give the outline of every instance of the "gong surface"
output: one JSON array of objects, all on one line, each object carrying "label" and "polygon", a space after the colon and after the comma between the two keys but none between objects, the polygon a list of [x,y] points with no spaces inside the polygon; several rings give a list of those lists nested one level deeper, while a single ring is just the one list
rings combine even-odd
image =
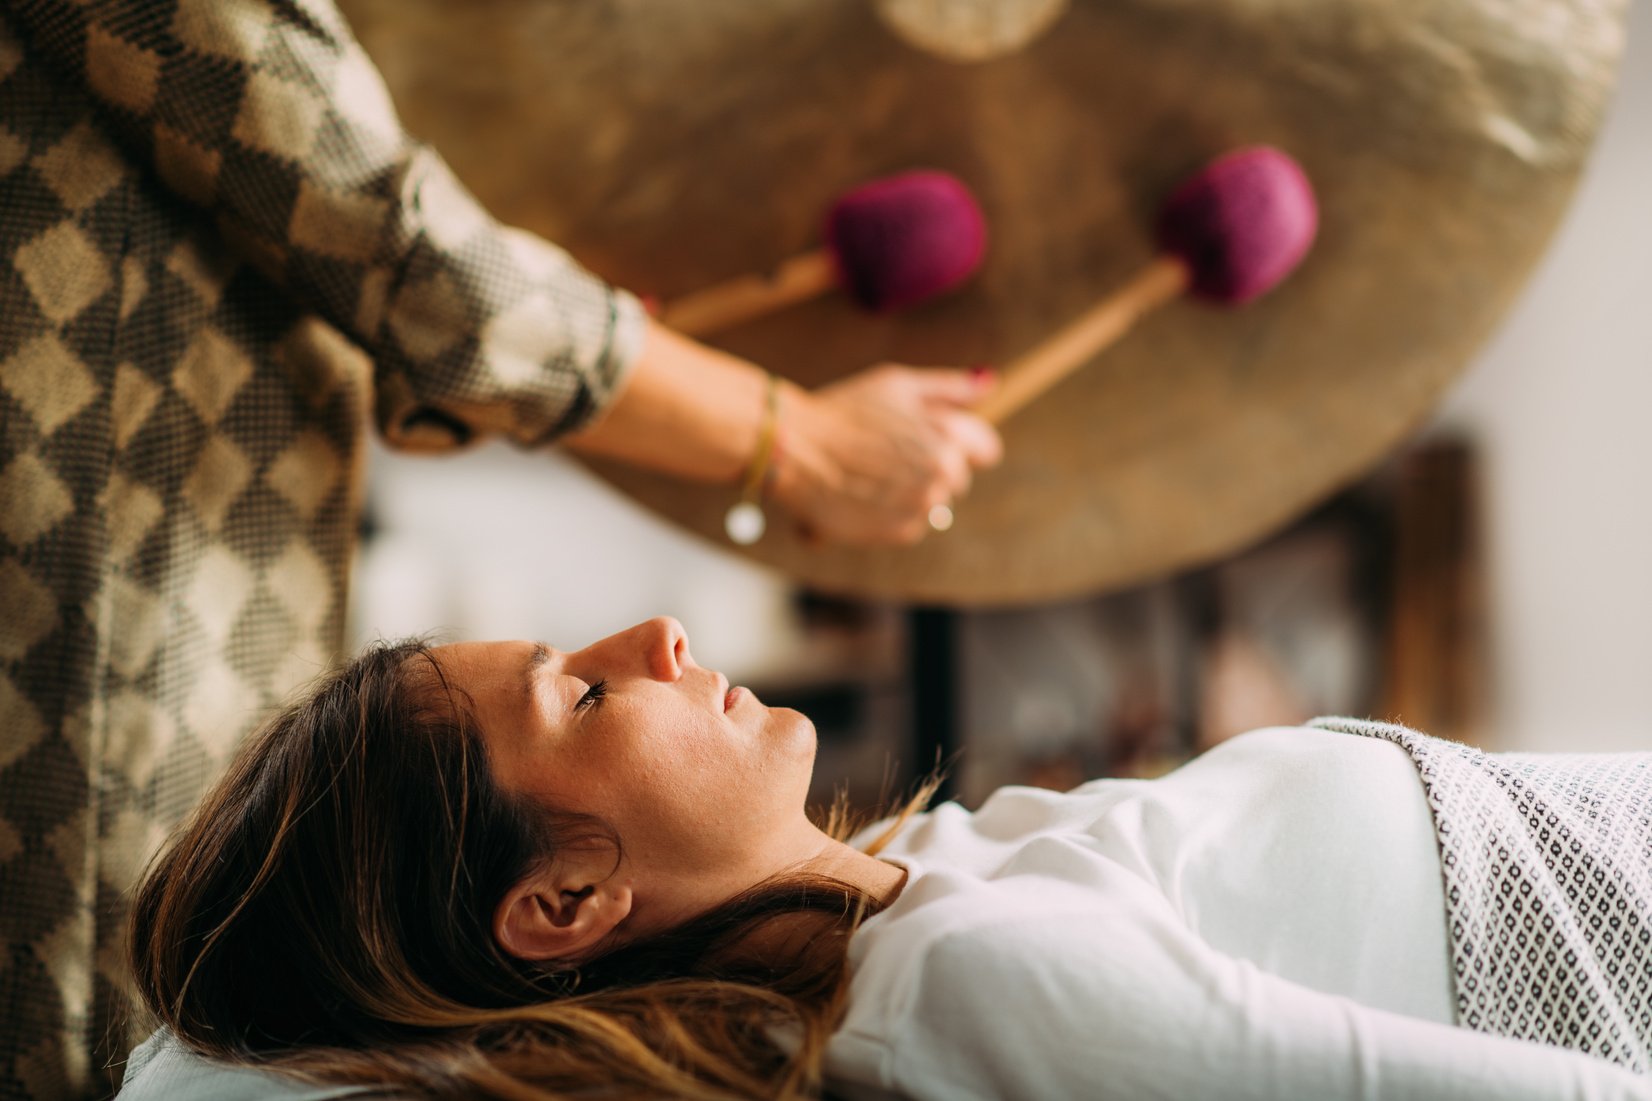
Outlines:
[{"label": "gong surface", "polygon": [[[928,54],[888,29],[864,0],[348,0],[342,6],[387,79],[408,128],[437,147],[496,216],[544,234],[614,283],[668,298],[777,263],[818,243],[820,217],[837,194],[870,178],[920,166],[951,171],[973,188],[990,224],[986,264],[967,289],[900,316],[868,316],[836,295],[730,331],[714,342],[809,386],[879,361],[963,365],[1007,360],[1123,282],[1149,258],[1156,206],[1182,177],[1233,146],[1269,142],[1298,158],[1322,204],[1319,238],[1302,267],[1272,295],[1237,312],[1175,302],[1004,426],[1006,460],[957,505],[954,529],[910,549],[811,547],[779,522],[747,554],[819,588],[856,595],[974,604],[1039,600],[1112,588],[1224,555],[1263,535],[1366,470],[1420,423],[1510,303],[1562,213],[1605,108],[1622,42],[1622,3],[1561,0],[1075,0],[1039,37],[1013,53],[967,64]],[[722,517],[736,495],[606,463],[591,464],[626,493],[723,545]]]}]

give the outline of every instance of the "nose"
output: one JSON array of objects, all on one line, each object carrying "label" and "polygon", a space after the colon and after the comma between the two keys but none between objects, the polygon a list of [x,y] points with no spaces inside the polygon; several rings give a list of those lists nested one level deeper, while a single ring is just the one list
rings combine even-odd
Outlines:
[{"label": "nose", "polygon": [[683,668],[693,662],[689,654],[686,631],[678,620],[668,616],[661,616],[646,621],[631,629],[636,636],[635,643],[645,662],[647,673],[651,678],[666,682],[674,682],[682,676]]}]

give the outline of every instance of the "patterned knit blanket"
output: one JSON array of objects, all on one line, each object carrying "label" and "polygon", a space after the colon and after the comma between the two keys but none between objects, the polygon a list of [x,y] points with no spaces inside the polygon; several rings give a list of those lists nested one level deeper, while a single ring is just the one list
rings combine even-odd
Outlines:
[{"label": "patterned knit blanket", "polygon": [[1586,754],[1492,754],[1395,725],[1343,718],[1321,718],[1312,726],[1396,742],[1408,751],[1420,772],[1440,844],[1459,1024],[1476,1030],[1569,1048],[1615,1062],[1640,1074],[1652,1074],[1652,753]]}]

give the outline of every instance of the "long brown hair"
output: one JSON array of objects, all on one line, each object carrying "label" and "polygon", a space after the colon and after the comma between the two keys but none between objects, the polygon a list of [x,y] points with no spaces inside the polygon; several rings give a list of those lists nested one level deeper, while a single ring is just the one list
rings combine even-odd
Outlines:
[{"label": "long brown hair", "polygon": [[[664,934],[618,946],[575,969],[550,969],[509,956],[493,940],[490,916],[508,888],[567,845],[607,844],[619,863],[623,841],[600,820],[557,812],[508,795],[494,784],[468,699],[448,684],[425,642],[374,645],[261,728],[153,866],[138,889],[131,917],[131,964],[143,1001],[159,1021],[204,1054],[327,1081],[375,1085],[427,1097],[537,1099],[564,1097],[793,1098],[819,1095],[825,1044],[841,1013],[847,985],[846,939],[877,905],[848,884],[813,875],[763,883]],[[757,957],[739,950],[760,929],[777,948]],[[849,831],[840,805],[828,829]],[[898,817],[903,821],[928,795],[924,791]]]}]

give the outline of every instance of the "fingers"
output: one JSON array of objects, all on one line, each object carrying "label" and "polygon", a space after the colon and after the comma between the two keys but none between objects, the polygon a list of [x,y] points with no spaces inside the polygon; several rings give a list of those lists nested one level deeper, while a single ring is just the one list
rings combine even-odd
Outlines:
[{"label": "fingers", "polygon": [[996,383],[995,375],[989,367],[982,366],[965,369],[939,368],[906,368],[909,384],[921,401],[928,405],[961,408],[971,408],[990,391]]},{"label": "fingers", "polygon": [[[914,542],[931,533],[930,515],[936,506],[951,506],[969,492],[975,470],[997,465],[1002,460],[1003,446],[999,434],[991,424],[963,408],[931,404],[927,418],[927,469],[918,502],[922,515],[901,526],[899,534],[903,542]],[[959,372],[929,372],[956,376]]]},{"label": "fingers", "polygon": [[974,471],[996,465],[1002,459],[1002,441],[993,426],[966,411],[948,409],[932,414],[931,423],[937,434],[932,442],[930,483],[921,504],[926,511],[936,505],[949,503],[967,493],[971,485]]},{"label": "fingers", "polygon": [[970,410],[996,383],[990,372],[884,365],[862,371],[811,393],[809,401],[794,402],[791,430],[793,462],[782,464],[775,490],[814,542],[861,544],[913,544],[935,534],[932,518],[938,505],[952,507],[970,491],[975,471],[1000,463],[1004,448],[996,429]]},{"label": "fingers", "polygon": [[907,383],[914,388],[919,399],[931,410],[932,418],[950,443],[961,451],[970,469],[980,469],[997,465],[1003,456],[1002,442],[995,426],[968,411],[996,385],[996,377],[989,367],[976,367],[965,370],[949,369],[907,369]]},{"label": "fingers", "polygon": [[950,442],[963,454],[972,469],[981,469],[996,466],[1003,458],[1002,439],[994,426],[971,413],[960,410],[945,410],[938,415],[937,423]]},{"label": "fingers", "polygon": [[952,507],[969,492],[975,469],[996,464],[1002,457],[1002,444],[992,426],[963,410],[949,409],[932,412],[929,418],[928,461],[919,490],[917,515],[908,512],[894,530],[896,542],[911,544],[952,525],[936,526],[935,516],[938,508],[950,515]]}]

